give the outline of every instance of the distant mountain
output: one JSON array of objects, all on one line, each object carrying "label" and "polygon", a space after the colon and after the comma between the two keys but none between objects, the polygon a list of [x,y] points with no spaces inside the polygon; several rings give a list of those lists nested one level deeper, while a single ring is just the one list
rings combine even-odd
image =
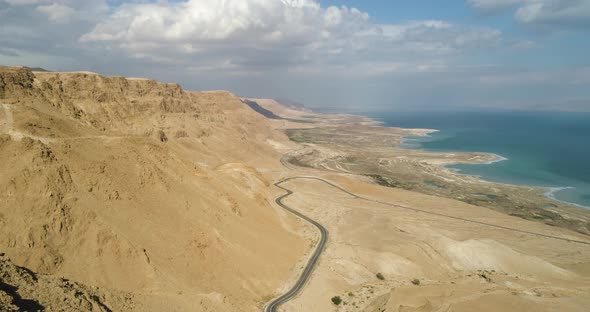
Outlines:
[{"label": "distant mountain", "polygon": [[22,67],[31,71],[38,72],[52,72],[50,71],[40,67],[30,67],[24,66]]},{"label": "distant mountain", "polygon": [[286,99],[275,99],[275,101],[291,109],[302,111],[311,111],[310,109],[306,108],[304,104]]},{"label": "distant mountain", "polygon": [[246,99],[243,99],[242,102],[247,105],[255,111],[269,119],[283,119],[283,118],[275,114],[271,111],[264,108],[254,101]]}]

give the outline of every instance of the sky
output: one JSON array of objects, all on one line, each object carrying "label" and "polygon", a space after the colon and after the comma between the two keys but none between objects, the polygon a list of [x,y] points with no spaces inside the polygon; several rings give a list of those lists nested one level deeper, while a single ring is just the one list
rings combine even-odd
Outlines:
[{"label": "sky", "polygon": [[227,90],[244,97],[283,98],[313,106],[345,111],[468,110],[521,110],[590,111],[590,0],[238,0],[162,0],[152,1],[130,0],[0,0],[0,64],[40,67],[56,71],[92,71],[107,75],[146,77],[162,81],[181,83],[188,90]]}]

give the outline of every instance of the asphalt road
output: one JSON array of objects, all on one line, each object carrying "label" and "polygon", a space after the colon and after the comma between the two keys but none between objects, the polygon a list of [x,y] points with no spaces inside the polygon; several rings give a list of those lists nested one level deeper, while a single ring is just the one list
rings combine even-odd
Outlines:
[{"label": "asphalt road", "polygon": [[289,177],[273,184],[277,187],[286,191],[287,192],[274,200],[281,207],[316,227],[319,231],[321,235],[320,240],[316,247],[305,268],[297,281],[289,291],[267,304],[264,309],[265,312],[273,312],[278,311],[279,306],[296,296],[302,289],[309,278],[318,261],[328,239],[328,231],[321,224],[286,205],[281,201],[292,194],[294,193],[285,187],[281,186],[281,184],[290,180],[299,179],[307,179],[318,180],[327,183],[344,191],[344,190],[339,187],[334,185],[328,181],[319,178],[311,177]]},{"label": "asphalt road", "polygon": [[280,185],[288,181],[297,179],[310,180],[315,180],[323,182],[353,197],[354,198],[412,211],[476,224],[503,230],[526,234],[535,236],[560,240],[571,243],[576,243],[590,245],[590,242],[571,239],[539,233],[532,232],[484,222],[434,212],[401,205],[384,202],[360,196],[348,191],[341,187],[321,178],[313,177],[300,176],[296,177],[289,177],[279,181],[273,185],[286,191],[287,192],[274,200],[281,207],[315,226],[320,232],[321,238],[306,266],[296,283],[289,291],[268,303],[264,308],[264,312],[274,312],[278,311],[278,307],[296,296],[302,289],[310,277],[312,272],[316,265],[328,239],[328,231],[318,222],[304,215],[298,211],[282,203],[282,200],[293,194],[292,190]]}]

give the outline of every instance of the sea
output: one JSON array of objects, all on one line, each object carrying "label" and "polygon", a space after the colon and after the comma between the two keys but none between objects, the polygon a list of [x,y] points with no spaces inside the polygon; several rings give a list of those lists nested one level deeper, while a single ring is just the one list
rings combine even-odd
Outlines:
[{"label": "sea", "polygon": [[547,188],[546,196],[554,199],[590,209],[590,113],[554,112],[498,112],[481,111],[473,112],[371,112],[362,114],[380,121],[386,126],[408,128],[423,128],[440,130],[424,137],[405,137],[401,146],[406,148],[453,152],[483,152],[496,154],[501,157],[500,161],[484,164],[460,164],[448,166],[463,174],[474,175],[489,181],[509,184],[539,186]]}]

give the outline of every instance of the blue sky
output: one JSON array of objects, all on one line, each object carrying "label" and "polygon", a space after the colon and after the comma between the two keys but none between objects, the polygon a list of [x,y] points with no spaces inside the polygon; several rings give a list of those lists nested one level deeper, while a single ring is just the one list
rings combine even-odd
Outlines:
[{"label": "blue sky", "polygon": [[574,30],[557,28],[546,30],[524,27],[516,22],[512,16],[514,12],[509,10],[495,14],[473,10],[466,1],[456,0],[441,1],[429,0],[420,0],[406,1],[398,0],[382,1],[351,0],[345,1],[329,0],[319,2],[328,5],[345,5],[353,7],[359,7],[370,14],[372,19],[379,23],[391,23],[418,20],[444,20],[467,25],[478,25],[484,27],[491,27],[502,30],[506,37],[516,40],[533,40],[537,45],[534,53],[527,51],[498,55],[482,54],[481,60],[495,61],[511,65],[551,67],[568,66],[590,66],[590,22],[586,28]]},{"label": "blue sky", "polygon": [[332,0],[326,0],[319,3],[329,6],[332,5],[339,6],[343,5],[360,8],[368,13],[376,20],[383,23],[390,22],[399,22],[411,20],[430,19],[440,19],[462,21],[468,21],[473,15],[470,9],[464,1],[452,0],[445,1],[423,0],[406,1],[400,0],[392,0],[388,1],[380,0],[373,1],[353,0],[344,1]]},{"label": "blue sky", "polygon": [[330,107],[344,111],[397,110],[509,109],[514,110],[590,110],[590,0],[416,0],[412,1],[322,0],[194,0],[157,1],[89,0],[0,0],[0,64],[40,66],[53,70],[89,70],[109,75],[144,76],[160,80],[180,82],[187,89],[225,89],[243,96],[288,98],[315,107]]}]

